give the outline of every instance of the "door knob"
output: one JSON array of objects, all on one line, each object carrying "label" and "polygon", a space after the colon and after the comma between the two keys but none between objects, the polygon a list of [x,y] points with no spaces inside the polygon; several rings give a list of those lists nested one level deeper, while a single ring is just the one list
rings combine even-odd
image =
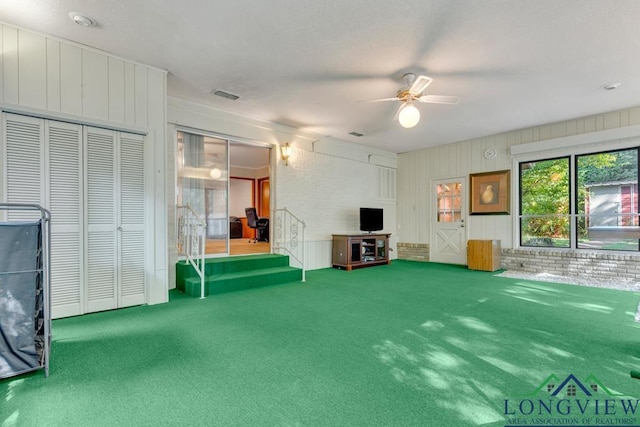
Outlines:
[{"label": "door knob", "polygon": [[117,231],[121,231],[119,232],[123,231],[122,227],[118,226],[120,227],[117,227]]}]

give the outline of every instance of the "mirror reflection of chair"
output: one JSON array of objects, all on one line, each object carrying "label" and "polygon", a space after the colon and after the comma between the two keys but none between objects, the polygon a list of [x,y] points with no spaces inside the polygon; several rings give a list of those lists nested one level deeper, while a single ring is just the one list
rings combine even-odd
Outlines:
[{"label": "mirror reflection of chair", "polygon": [[253,240],[253,244],[259,241],[269,242],[269,218],[259,218],[256,211],[255,207],[250,207],[245,209],[246,216],[247,220],[247,225],[251,228],[256,230],[256,233],[254,239],[250,239],[249,242]]}]

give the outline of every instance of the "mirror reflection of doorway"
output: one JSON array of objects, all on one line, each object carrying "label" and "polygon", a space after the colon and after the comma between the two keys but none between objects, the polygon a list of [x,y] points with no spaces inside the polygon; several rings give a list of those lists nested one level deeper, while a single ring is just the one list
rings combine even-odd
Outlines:
[{"label": "mirror reflection of doorway", "polygon": [[[260,187],[263,183],[269,181],[269,165],[270,151],[268,147],[250,145],[216,137],[181,131],[178,134],[177,179],[177,205],[189,205],[206,223],[206,256],[217,256],[262,253],[270,252],[269,241],[250,243],[249,239],[255,235],[255,231],[248,226],[244,209],[248,207],[266,207],[260,210],[261,216],[268,217],[270,211],[268,198],[263,197]],[[235,184],[242,181],[241,185]]]}]

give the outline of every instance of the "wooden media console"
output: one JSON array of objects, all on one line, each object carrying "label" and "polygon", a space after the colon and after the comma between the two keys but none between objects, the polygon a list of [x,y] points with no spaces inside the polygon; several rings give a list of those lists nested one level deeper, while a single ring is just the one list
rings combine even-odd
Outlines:
[{"label": "wooden media console", "polygon": [[342,268],[348,270],[355,268],[359,268],[385,264],[389,264],[389,238],[390,234],[333,234],[332,265],[336,268]]}]

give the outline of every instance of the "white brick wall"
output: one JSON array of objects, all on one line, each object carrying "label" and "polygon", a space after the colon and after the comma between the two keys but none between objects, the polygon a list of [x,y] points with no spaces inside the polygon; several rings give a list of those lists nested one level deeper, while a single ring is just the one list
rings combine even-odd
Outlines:
[{"label": "white brick wall", "polygon": [[[307,224],[306,237],[311,240],[331,239],[331,233],[359,232],[359,207],[386,207],[377,202],[377,166],[302,150],[295,150],[288,167],[279,167],[277,184],[278,204],[287,208],[305,220]],[[385,213],[385,223],[391,227],[393,217],[389,209]]]},{"label": "white brick wall", "polygon": [[[331,259],[330,255],[332,234],[359,233],[359,207],[377,207],[384,208],[384,232],[393,233],[395,225],[396,215],[395,203],[378,200],[378,166],[366,163],[295,148],[287,167],[279,160],[276,183],[277,203],[279,207],[285,207],[306,222],[305,239],[309,249],[308,269],[331,267]],[[390,257],[395,258],[395,239],[393,235],[389,246],[393,249]],[[321,249],[324,253],[314,253],[313,248]]]}]

